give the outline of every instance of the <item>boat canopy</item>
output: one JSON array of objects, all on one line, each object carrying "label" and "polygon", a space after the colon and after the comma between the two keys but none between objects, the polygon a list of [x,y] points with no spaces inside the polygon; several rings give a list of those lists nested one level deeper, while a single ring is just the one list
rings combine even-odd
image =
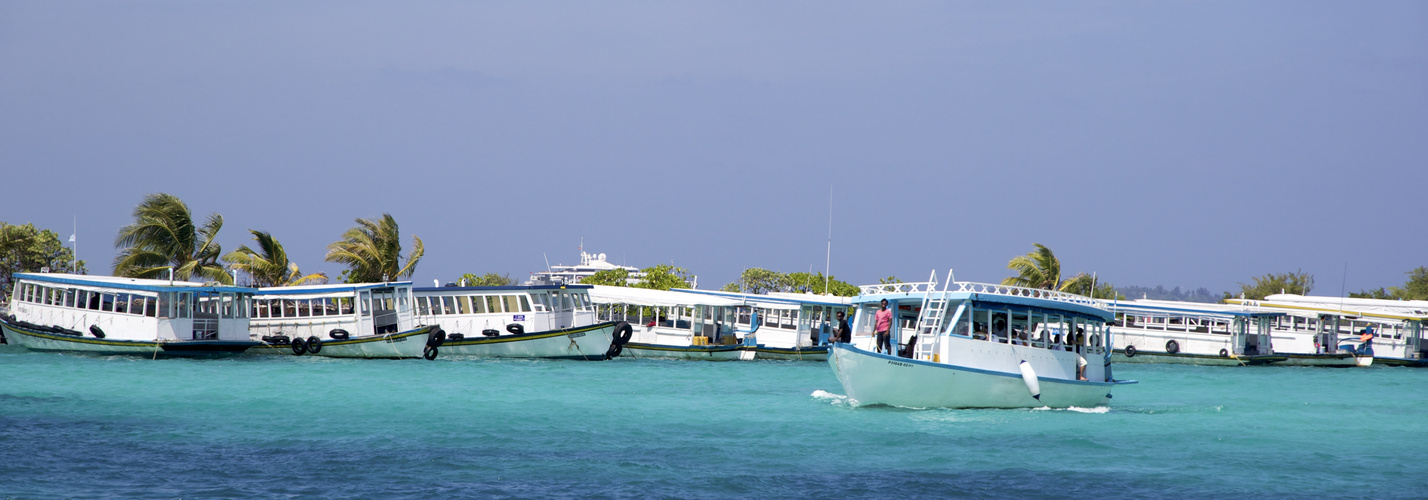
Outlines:
[{"label": "boat canopy", "polygon": [[731,307],[748,305],[744,301],[704,294],[692,293],[681,291],[670,291],[600,285],[593,285],[589,293],[592,302],[596,304],[624,304],[644,306],[667,307],[712,306],[724,306]]},{"label": "boat canopy", "polygon": [[1260,310],[1248,310],[1241,306],[1219,304],[1153,300],[1142,299],[1130,301],[1104,301],[1104,307],[1116,313],[1147,314],[1209,317],[1228,319],[1233,318],[1252,318],[1285,316],[1283,312]]},{"label": "boat canopy", "polygon": [[279,296],[292,299],[319,298],[339,296],[351,296],[354,292],[384,288],[401,287],[410,287],[411,282],[406,281],[402,282],[341,284],[307,285],[283,287],[269,287],[258,289],[255,295],[262,296]]},{"label": "boat canopy", "polygon": [[66,285],[73,287],[84,287],[135,290],[153,292],[194,291],[205,292],[251,294],[259,291],[254,288],[189,282],[107,276],[99,276],[52,273],[14,273],[14,279],[42,283],[50,283]]},{"label": "boat canopy", "polygon": [[847,307],[851,301],[847,297],[823,296],[808,294],[756,294],[739,292],[687,289],[673,289],[681,292],[708,295],[741,301],[742,304],[767,309],[798,309],[804,305]]}]

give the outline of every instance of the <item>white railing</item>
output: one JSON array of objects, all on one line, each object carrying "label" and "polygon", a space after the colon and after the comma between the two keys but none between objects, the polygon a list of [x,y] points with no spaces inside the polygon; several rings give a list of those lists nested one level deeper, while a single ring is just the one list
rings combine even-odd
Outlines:
[{"label": "white railing", "polygon": [[[948,292],[964,292],[984,294],[1035,298],[1102,308],[1094,299],[1080,295],[1057,291],[996,284],[992,284],[969,282],[955,282],[948,288]],[[860,292],[865,295],[870,295],[896,293],[930,293],[935,291],[935,283],[928,282],[908,283],[865,285],[860,286]]]}]

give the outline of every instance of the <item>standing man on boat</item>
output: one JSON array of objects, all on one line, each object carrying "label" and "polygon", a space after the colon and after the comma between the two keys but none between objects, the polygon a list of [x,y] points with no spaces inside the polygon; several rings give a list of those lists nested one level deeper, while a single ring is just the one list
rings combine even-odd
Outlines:
[{"label": "standing man on boat", "polygon": [[876,351],[879,353],[893,354],[890,341],[890,328],[892,320],[892,313],[888,308],[888,301],[884,298],[881,302],[881,308],[875,314]]}]

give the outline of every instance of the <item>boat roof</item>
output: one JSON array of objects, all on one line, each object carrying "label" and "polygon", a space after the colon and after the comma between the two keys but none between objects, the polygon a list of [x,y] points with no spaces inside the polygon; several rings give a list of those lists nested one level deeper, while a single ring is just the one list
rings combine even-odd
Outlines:
[{"label": "boat roof", "polygon": [[478,292],[501,291],[523,291],[568,289],[573,290],[588,290],[594,285],[566,284],[554,284],[550,285],[517,285],[495,286],[470,286],[420,287],[412,289],[417,294],[429,294],[445,292]]},{"label": "boat roof", "polygon": [[1142,299],[1128,301],[1102,301],[1103,307],[1117,313],[1153,313],[1192,316],[1204,316],[1228,318],[1239,317],[1273,317],[1286,315],[1280,311],[1250,310],[1238,305]]},{"label": "boat roof", "polygon": [[339,294],[344,295],[352,292],[382,288],[408,286],[412,285],[410,281],[402,281],[400,282],[368,283],[347,283],[306,285],[282,287],[267,287],[258,289],[256,295],[265,296],[319,296]]},{"label": "boat roof", "polygon": [[1114,320],[1114,314],[1106,309],[1099,301],[1080,295],[1050,290],[1028,288],[1005,285],[970,282],[952,282],[947,284],[943,290],[938,290],[935,282],[860,285],[861,294],[852,300],[853,304],[875,303],[885,299],[889,300],[910,299],[921,300],[931,294],[942,294],[945,290],[947,300],[968,300],[1020,305],[1048,310],[1061,310],[1096,317],[1106,321]]},{"label": "boat roof", "polygon": [[[1339,298],[1295,296],[1276,294],[1263,300],[1245,299],[1227,299],[1227,302],[1248,308],[1262,310],[1277,310],[1299,316],[1310,314],[1328,314],[1348,317],[1419,321],[1428,321],[1428,309],[1417,309],[1413,303],[1425,301],[1398,301],[1379,299],[1362,299],[1344,298],[1342,305]],[[1398,302],[1409,303],[1402,305]]]},{"label": "boat roof", "polygon": [[107,288],[156,292],[189,291],[202,291],[251,294],[257,292],[256,288],[183,281],[176,281],[110,276],[85,275],[61,273],[14,273],[14,279],[36,282],[43,282],[88,287]]},{"label": "boat roof", "polygon": [[745,305],[744,301],[704,294],[691,293],[684,291],[670,291],[638,288],[601,285],[593,285],[589,293],[591,301],[597,304],[624,304],[663,307],[682,307],[702,305],[711,306],[738,306]]},{"label": "boat roof", "polygon": [[847,307],[851,302],[851,297],[825,296],[810,294],[780,293],[758,294],[710,290],[686,289],[673,289],[682,292],[709,295],[743,301],[745,304],[759,307],[777,309],[799,309],[802,305],[839,306]]}]

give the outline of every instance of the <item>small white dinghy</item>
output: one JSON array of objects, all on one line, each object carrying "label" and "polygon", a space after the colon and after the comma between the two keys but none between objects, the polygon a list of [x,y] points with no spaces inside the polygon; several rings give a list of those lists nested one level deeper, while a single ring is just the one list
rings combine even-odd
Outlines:
[{"label": "small white dinghy", "polygon": [[[938,291],[935,272],[929,282],[864,286],[855,301],[855,342],[835,344],[828,360],[849,398],[861,405],[888,405],[921,408],[1093,407],[1108,404],[1113,385],[1135,382],[1111,379],[1108,324],[1114,316],[1086,296],[1000,285],[953,282],[949,271],[949,282]],[[891,334],[898,348],[896,353],[877,353],[872,332],[875,318],[885,299],[893,316]]]}]

